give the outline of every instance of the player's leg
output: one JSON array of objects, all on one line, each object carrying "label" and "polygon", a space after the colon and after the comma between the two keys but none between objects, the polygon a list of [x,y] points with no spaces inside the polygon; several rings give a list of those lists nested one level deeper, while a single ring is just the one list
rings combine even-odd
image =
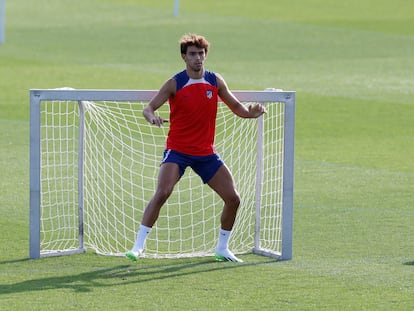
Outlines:
[{"label": "player's leg", "polygon": [[156,191],[152,199],[151,199],[144,212],[142,220],[142,224],[148,227],[152,227],[158,218],[160,210],[163,205],[171,194],[174,188],[180,177],[179,172],[179,167],[176,163],[172,163],[163,163],[160,168],[158,179],[158,183]]},{"label": "player's leg", "polygon": [[158,179],[158,183],[156,191],[153,197],[148,204],[144,212],[141,224],[137,234],[137,237],[133,248],[124,255],[135,262],[141,254],[144,248],[145,242],[153,226],[158,218],[160,210],[163,205],[171,194],[175,185],[180,178],[179,167],[176,163],[163,163],[160,168]]},{"label": "player's leg", "polygon": [[215,256],[217,260],[226,261],[242,262],[242,260],[236,257],[228,248],[228,243],[236,217],[238,208],[240,204],[240,197],[237,191],[233,177],[227,166],[223,164],[220,167],[212,178],[208,181],[208,185],[223,199],[224,205],[221,217],[221,225],[218,243]]},{"label": "player's leg", "polygon": [[221,222],[222,229],[227,230],[232,230],[235,220],[238,208],[240,204],[240,197],[236,189],[235,183],[232,175],[230,171],[223,163],[212,178],[208,181],[208,185],[221,197],[224,202],[223,213],[222,211]]}]

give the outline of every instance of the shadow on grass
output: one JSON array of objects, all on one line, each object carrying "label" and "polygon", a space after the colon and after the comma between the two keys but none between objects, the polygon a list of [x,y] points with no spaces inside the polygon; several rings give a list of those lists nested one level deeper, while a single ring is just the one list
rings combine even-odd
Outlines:
[{"label": "shadow on grass", "polygon": [[410,261],[412,262],[405,262],[404,265],[410,265],[414,266],[414,261]]},{"label": "shadow on grass", "polygon": [[28,262],[32,259],[27,258],[23,258],[21,259],[16,259],[10,260],[0,261],[0,265],[5,264],[12,264],[24,262]]},{"label": "shadow on grass", "polygon": [[169,264],[163,260],[164,264],[156,265],[149,265],[142,261],[136,264],[122,265],[96,270],[89,272],[71,275],[46,277],[42,278],[27,280],[12,284],[0,284],[0,296],[6,294],[14,293],[42,291],[54,289],[67,289],[83,293],[91,292],[96,287],[108,287],[132,284],[136,284],[184,276],[199,273],[205,273],[217,271],[222,271],[234,269],[242,269],[243,267],[263,265],[278,262],[274,260],[251,263],[242,263],[238,264],[227,262],[216,262],[209,259],[200,259],[194,262],[189,262]]}]

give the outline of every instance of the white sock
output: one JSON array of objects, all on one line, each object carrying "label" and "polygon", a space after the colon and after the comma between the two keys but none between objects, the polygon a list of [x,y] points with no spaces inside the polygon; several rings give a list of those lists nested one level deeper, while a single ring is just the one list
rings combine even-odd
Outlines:
[{"label": "white sock", "polygon": [[220,228],[217,249],[220,250],[228,249],[228,242],[232,231],[224,230]]},{"label": "white sock", "polygon": [[151,231],[152,228],[150,227],[145,226],[141,224],[138,231],[136,241],[132,250],[133,251],[142,251],[144,248],[145,243],[148,236]]}]

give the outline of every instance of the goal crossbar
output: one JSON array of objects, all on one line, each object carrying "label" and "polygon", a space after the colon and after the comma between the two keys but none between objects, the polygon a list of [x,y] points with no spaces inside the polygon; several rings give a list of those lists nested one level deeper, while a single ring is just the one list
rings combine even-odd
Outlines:
[{"label": "goal crossbar", "polygon": [[[101,254],[120,255],[132,246],[145,202],[155,189],[156,175],[148,176],[156,170],[167,129],[157,132],[142,119],[142,107],[156,95],[156,90],[84,90],[62,89],[31,89],[30,97],[30,258],[63,255],[83,252],[90,248]],[[264,91],[234,91],[235,96],[244,104],[263,103],[269,112],[252,123],[225,112],[226,107],[218,112],[216,148],[235,176],[236,182],[243,198],[232,239],[232,247],[237,254],[250,252],[284,260],[292,259],[295,92],[268,90]],[[169,202],[155,230],[153,240],[149,241],[146,256],[160,258],[199,256],[210,255],[214,246],[222,203],[203,188],[188,189],[201,183],[193,173],[186,174],[177,190],[178,195]],[[145,170],[145,166],[153,166],[152,171]]]}]

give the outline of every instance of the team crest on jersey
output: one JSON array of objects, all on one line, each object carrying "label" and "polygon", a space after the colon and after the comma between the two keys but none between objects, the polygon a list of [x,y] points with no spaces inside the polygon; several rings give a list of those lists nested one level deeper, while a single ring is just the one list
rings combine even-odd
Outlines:
[{"label": "team crest on jersey", "polygon": [[206,93],[207,98],[210,99],[213,97],[213,91],[211,90],[207,90]]}]

